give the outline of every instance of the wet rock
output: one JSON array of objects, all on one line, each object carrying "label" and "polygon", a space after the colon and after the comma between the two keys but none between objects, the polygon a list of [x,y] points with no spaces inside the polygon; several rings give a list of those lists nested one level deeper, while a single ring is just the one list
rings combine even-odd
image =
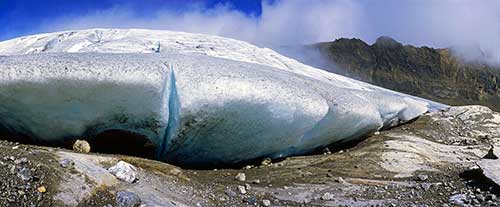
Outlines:
[{"label": "wet rock", "polygon": [[74,144],[73,145],[73,149],[75,152],[84,153],[89,153],[91,149],[90,145],[87,141],[83,140],[76,140]]},{"label": "wet rock", "polygon": [[246,175],[243,173],[238,173],[235,177],[235,179],[239,181],[244,182],[246,181]]},{"label": "wet rock", "polygon": [[131,183],[133,183],[137,178],[136,179],[137,174],[137,170],[136,167],[128,163],[123,161],[119,161],[117,164],[112,167],[108,169],[108,173],[109,172],[114,175],[119,179],[126,182]]},{"label": "wet rock", "polygon": [[140,197],[136,194],[128,191],[121,191],[116,194],[116,203],[118,207],[136,207],[140,206],[141,202],[141,201]]}]

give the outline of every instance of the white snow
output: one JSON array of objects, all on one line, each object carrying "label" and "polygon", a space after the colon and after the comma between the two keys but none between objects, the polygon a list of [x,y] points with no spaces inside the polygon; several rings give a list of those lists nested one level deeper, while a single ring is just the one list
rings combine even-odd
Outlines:
[{"label": "white snow", "polygon": [[[55,141],[77,137],[92,137],[105,130],[122,129],[145,135],[157,146],[159,159],[175,163],[202,165],[233,163],[261,157],[275,158],[306,153],[337,141],[348,141],[362,137],[370,133],[414,119],[429,110],[446,106],[422,99],[398,93],[304,65],[266,48],[259,48],[244,42],[220,37],[167,31],[137,30],[96,29],[36,35],[0,42],[0,64],[0,122],[4,127],[40,140]],[[159,41],[161,45],[161,53],[154,53]]]}]

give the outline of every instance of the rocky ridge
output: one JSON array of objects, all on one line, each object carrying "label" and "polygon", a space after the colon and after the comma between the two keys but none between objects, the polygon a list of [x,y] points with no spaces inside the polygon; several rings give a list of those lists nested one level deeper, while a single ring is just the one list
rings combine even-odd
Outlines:
[{"label": "rocky ridge", "polygon": [[474,104],[485,105],[496,111],[500,111],[500,71],[497,67],[478,62],[463,61],[452,49],[437,49],[425,46],[417,47],[410,45],[404,45],[389,37],[380,37],[374,44],[370,45],[359,39],[340,38],[332,42],[324,42],[306,46],[298,52],[293,52],[289,55],[303,62],[326,70],[386,88],[451,105],[467,105]]}]

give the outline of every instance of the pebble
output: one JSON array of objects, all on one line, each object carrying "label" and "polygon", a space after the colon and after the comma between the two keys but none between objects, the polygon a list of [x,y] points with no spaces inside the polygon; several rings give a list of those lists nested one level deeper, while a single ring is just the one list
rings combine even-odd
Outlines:
[{"label": "pebble", "polygon": [[116,194],[116,202],[118,207],[136,207],[140,206],[141,202],[141,201],[140,197],[136,194],[128,191],[121,191]]},{"label": "pebble", "polygon": [[47,191],[45,187],[43,186],[41,186],[37,188],[37,191],[41,193],[45,193]]},{"label": "pebble", "polygon": [[328,192],[327,192],[325,193],[321,196],[322,201],[323,200],[332,200],[334,198],[333,194],[332,194]]},{"label": "pebble", "polygon": [[417,174],[417,179],[420,181],[426,181],[428,179],[428,175],[423,174],[419,174],[418,176]]},{"label": "pebble", "polygon": [[263,207],[264,206],[271,206],[271,201],[266,199],[262,200]]},{"label": "pebble", "polygon": [[23,168],[21,169],[17,172],[17,176],[21,178],[24,181],[28,181],[32,179],[31,171],[27,168]]},{"label": "pebble", "polygon": [[242,194],[246,194],[247,192],[244,186],[238,185],[237,187],[239,192]]},{"label": "pebble", "polygon": [[266,159],[262,160],[261,165],[266,166],[271,165],[272,164],[272,160],[269,158],[264,158]]},{"label": "pebble", "polygon": [[237,193],[236,193],[230,189],[226,189],[225,192],[226,195],[230,197],[234,197],[237,196]]},{"label": "pebble", "polygon": [[75,164],[73,161],[73,160],[66,158],[61,160],[60,159],[59,163],[61,167],[66,168],[73,168]]},{"label": "pebble", "polygon": [[26,157],[22,157],[24,158],[17,159],[13,162],[16,164],[24,164],[28,162],[28,159]]},{"label": "pebble", "polygon": [[136,177],[137,175],[137,171],[136,167],[128,163],[123,161],[119,161],[117,164],[112,167],[109,168],[108,171],[109,172],[114,175],[120,180],[130,183],[132,183],[137,179]]},{"label": "pebble", "polygon": [[90,145],[87,141],[83,140],[76,140],[74,144],[73,145],[73,150],[80,153],[89,153],[91,149]]},{"label": "pebble", "polygon": [[244,182],[246,181],[246,175],[243,173],[238,173],[235,177],[235,179],[239,181]]}]

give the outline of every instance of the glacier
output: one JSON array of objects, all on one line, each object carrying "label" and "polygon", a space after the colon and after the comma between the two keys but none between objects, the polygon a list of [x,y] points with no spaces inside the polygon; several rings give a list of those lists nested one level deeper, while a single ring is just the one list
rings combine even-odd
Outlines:
[{"label": "glacier", "polygon": [[24,135],[36,140],[55,142],[82,137],[92,138],[105,131],[116,129],[129,131],[147,137],[156,147],[156,155],[159,160],[181,165],[208,166],[237,163],[258,158],[268,157],[273,159],[308,153],[336,142],[344,142],[359,139],[384,128],[392,127],[416,118],[426,112],[447,107],[441,104],[375,86],[308,66],[266,48],[260,48],[241,41],[213,36],[180,32],[134,29],[90,29],[34,35],[0,42],[0,125],[14,133]]}]

